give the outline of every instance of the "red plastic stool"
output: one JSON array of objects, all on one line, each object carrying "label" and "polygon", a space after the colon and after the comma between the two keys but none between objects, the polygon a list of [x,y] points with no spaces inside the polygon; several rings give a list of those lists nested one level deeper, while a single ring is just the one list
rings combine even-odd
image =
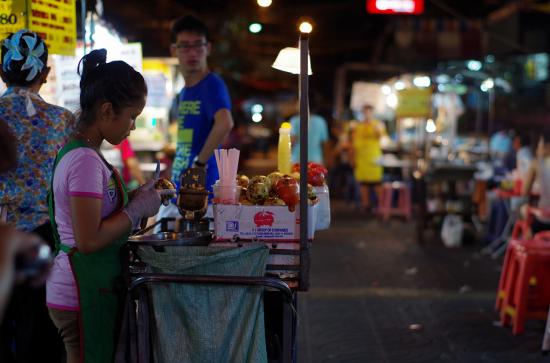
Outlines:
[{"label": "red plastic stool", "polygon": [[[548,245],[541,245],[537,242],[525,240],[517,239],[512,239],[508,244],[503,262],[497,291],[497,295],[495,303],[495,310],[500,313],[507,293],[506,287],[507,281],[510,277],[510,273],[511,267],[513,261],[512,256],[516,253],[516,249],[523,249],[526,244],[531,246],[531,248],[539,247],[540,248],[550,248],[550,239]],[[540,239],[534,238],[538,241]]]},{"label": "red plastic stool", "polygon": [[506,296],[506,291],[505,287],[506,283],[506,279],[510,276],[509,275],[511,256],[515,253],[515,248],[523,241],[515,239],[512,239],[508,244],[503,262],[497,291],[497,295],[495,305],[495,310],[500,313],[504,300]]},{"label": "red plastic stool", "polygon": [[525,320],[530,318],[545,319],[550,305],[550,290],[547,286],[550,279],[550,245],[544,241],[534,239],[521,241],[515,240],[510,244],[501,276],[497,298],[497,309],[500,308],[501,324],[505,326],[512,322],[514,336],[522,332]]},{"label": "red plastic stool", "polygon": [[[411,203],[411,194],[409,186],[404,182],[386,182],[382,184],[382,189],[378,209],[378,213],[385,222],[392,216],[403,216],[407,219],[410,219],[412,214]],[[394,190],[398,192],[397,206],[393,207],[392,203],[393,199],[393,192]]]},{"label": "red plastic stool", "polygon": [[550,247],[550,230],[548,231],[543,231],[539,232],[534,236],[534,240],[539,241],[541,241],[549,244]]},{"label": "red plastic stool", "polygon": [[515,224],[512,232],[511,239],[525,239],[530,231],[530,227],[534,220],[535,216],[544,217],[550,217],[550,211],[530,206],[527,210],[527,215],[525,220],[518,219]]},{"label": "red plastic stool", "polygon": [[519,219],[515,222],[512,232],[511,237],[513,239],[517,239],[524,238],[529,230],[530,229],[530,225],[528,221]]}]

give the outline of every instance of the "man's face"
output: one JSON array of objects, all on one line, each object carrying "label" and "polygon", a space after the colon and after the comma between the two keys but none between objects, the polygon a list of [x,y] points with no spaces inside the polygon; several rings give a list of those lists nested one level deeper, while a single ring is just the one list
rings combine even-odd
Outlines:
[{"label": "man's face", "polygon": [[204,36],[193,32],[179,32],[176,38],[176,42],[172,44],[171,51],[172,55],[178,58],[181,70],[184,75],[201,72],[207,69],[207,64],[206,59],[210,52],[210,43],[208,43]]}]

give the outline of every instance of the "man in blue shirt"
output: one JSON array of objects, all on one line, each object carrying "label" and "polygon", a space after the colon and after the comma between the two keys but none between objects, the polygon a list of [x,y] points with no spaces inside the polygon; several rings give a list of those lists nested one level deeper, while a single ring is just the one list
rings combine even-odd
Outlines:
[{"label": "man in blue shirt", "polygon": [[178,125],[176,153],[172,171],[172,178],[179,188],[180,178],[183,171],[192,166],[206,168],[207,173],[206,186],[210,191],[218,177],[218,173],[213,151],[218,148],[229,133],[233,126],[230,97],[226,86],[222,79],[208,69],[207,60],[211,47],[208,37],[208,29],[200,20],[192,16],[186,16],[177,20],[172,27],[171,35],[172,39],[171,54],[178,58],[180,68],[186,84],[177,98],[177,119]]},{"label": "man in blue shirt", "polygon": [[[326,120],[319,115],[310,112],[308,128],[308,161],[324,164],[323,152],[329,139],[328,129]],[[300,147],[299,139],[300,123],[300,119],[298,114],[290,118],[292,143],[292,163],[299,163]]]}]

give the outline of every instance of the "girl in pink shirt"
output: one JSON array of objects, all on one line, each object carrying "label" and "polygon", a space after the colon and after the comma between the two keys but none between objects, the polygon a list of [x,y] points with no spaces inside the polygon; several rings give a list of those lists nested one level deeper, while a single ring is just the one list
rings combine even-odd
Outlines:
[{"label": "girl in pink shirt", "polygon": [[155,215],[160,205],[160,198],[152,181],[137,189],[130,201],[124,183],[114,168],[104,160],[99,149],[104,139],[112,144],[118,144],[128,136],[135,127],[135,120],[144,108],[147,91],[143,76],[123,61],[107,62],[105,49],[93,51],[82,58],[80,93],[81,112],[76,131],[70,140],[58,153],[54,166],[52,185],[49,197],[50,215],[58,252],[54,262],[53,270],[47,281],[47,303],[51,317],[64,340],[68,363],[113,362],[117,314],[119,306],[117,284],[121,271],[119,256],[120,249],[132,229],[142,218]]}]

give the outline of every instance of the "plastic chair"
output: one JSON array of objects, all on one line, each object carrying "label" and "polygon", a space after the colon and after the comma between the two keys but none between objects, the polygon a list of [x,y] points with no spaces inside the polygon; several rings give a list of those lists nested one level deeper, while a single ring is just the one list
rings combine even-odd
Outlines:
[{"label": "plastic chair", "polygon": [[512,233],[512,239],[523,239],[527,238],[530,231],[530,227],[532,224],[536,216],[550,218],[550,210],[544,210],[535,207],[529,206],[527,210],[527,215],[525,219],[518,219],[515,224]]},{"label": "plastic chair", "polygon": [[[378,214],[385,222],[392,216],[404,216],[407,220],[411,218],[412,213],[411,204],[411,193],[409,185],[404,182],[394,182],[386,182],[382,184],[382,188],[378,210]],[[394,190],[398,192],[397,206],[393,207],[393,194]]]},{"label": "plastic chair", "polygon": [[[503,262],[502,269],[497,292],[497,296],[495,304],[495,310],[500,313],[506,293],[505,285],[508,275],[510,268],[510,260],[515,251],[516,248],[525,248],[522,246],[526,244],[524,240],[512,240],[507,247],[505,256]],[[550,248],[550,231],[544,231],[537,233],[534,237],[535,242],[531,242],[531,248],[537,246],[541,248]],[[542,242],[544,244],[539,244]]]},{"label": "plastic chair", "polygon": [[496,308],[500,310],[501,324],[506,327],[511,321],[514,335],[523,332],[525,320],[530,318],[545,319],[550,301],[550,290],[547,286],[550,279],[550,244],[541,238],[531,240],[513,240],[508,247],[501,276],[497,295]]}]

